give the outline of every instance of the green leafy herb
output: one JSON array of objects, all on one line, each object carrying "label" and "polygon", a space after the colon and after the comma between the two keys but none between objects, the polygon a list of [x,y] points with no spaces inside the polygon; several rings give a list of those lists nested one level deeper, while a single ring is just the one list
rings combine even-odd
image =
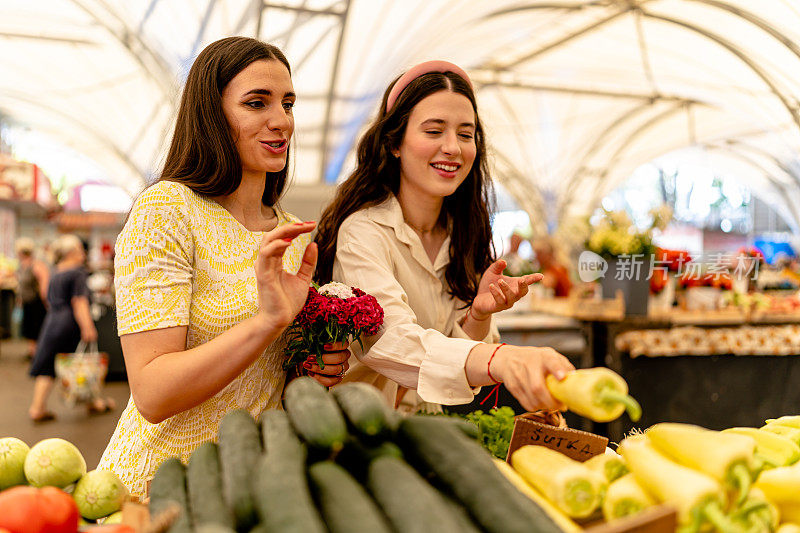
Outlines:
[{"label": "green leafy herb", "polygon": [[487,412],[479,410],[464,414],[456,413],[443,413],[450,416],[463,418],[473,423],[478,427],[479,435],[478,441],[491,453],[498,458],[505,460],[513,431],[515,413],[511,407],[505,406],[491,409]]}]

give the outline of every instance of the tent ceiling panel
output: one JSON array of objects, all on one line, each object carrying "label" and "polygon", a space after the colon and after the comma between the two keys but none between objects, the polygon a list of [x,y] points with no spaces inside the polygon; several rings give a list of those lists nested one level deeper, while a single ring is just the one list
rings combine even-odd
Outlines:
[{"label": "tent ceiling panel", "polygon": [[785,0],[727,0],[470,0],[456,4],[443,0],[397,2],[390,0],[38,0],[0,0],[0,112],[19,124],[49,132],[106,168],[109,181],[123,183],[132,194],[157,172],[167,143],[180,88],[195,55],[207,44],[226,35],[255,35],[280,47],[291,61],[298,100],[293,154],[296,182],[309,184],[345,175],[352,166],[354,142],[375,112],[385,86],[412,63],[439,57],[463,65],[473,76],[499,179],[530,213],[552,225],[565,216],[592,208],[600,195],[618,185],[638,165],[685,146],[701,146],[728,154],[725,165],[739,164],[772,176],[757,183],[784,200],[786,213],[800,213],[800,199],[793,191],[800,173],[800,77],[800,6]]}]

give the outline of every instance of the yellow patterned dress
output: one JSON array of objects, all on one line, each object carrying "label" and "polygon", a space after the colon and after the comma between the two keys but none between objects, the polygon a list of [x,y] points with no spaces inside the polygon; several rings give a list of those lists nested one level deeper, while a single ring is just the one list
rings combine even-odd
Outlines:
[{"label": "yellow patterned dress", "polygon": [[[209,341],[233,326],[256,314],[258,307],[254,263],[263,232],[250,232],[219,204],[195,193],[182,184],[162,180],[144,191],[137,200],[116,244],[115,273],[119,335],[175,326],[188,326],[186,349],[192,348]],[[157,424],[150,424],[140,415],[131,396],[97,468],[115,471],[134,496],[145,497],[148,482],[162,460],[177,455],[185,462],[196,447],[206,441],[216,439],[219,423],[224,414],[236,408],[245,408],[255,417],[265,409],[278,407],[285,376],[282,366],[284,339],[275,342],[241,374],[216,395],[203,403]],[[293,273],[297,272],[310,237],[306,235],[295,240],[284,256],[284,269]],[[279,212],[279,224],[298,222],[295,217]]]}]

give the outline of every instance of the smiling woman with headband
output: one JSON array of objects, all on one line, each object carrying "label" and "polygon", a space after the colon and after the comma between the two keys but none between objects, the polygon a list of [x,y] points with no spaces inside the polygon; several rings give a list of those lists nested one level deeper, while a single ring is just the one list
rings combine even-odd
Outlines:
[{"label": "smiling woman with headband", "polygon": [[[513,278],[501,275],[506,263],[492,260],[489,210],[491,185],[486,164],[485,140],[470,79],[462,68],[444,61],[430,61],[411,68],[387,89],[378,115],[358,144],[356,169],[338,189],[335,198],[322,215],[316,240],[320,253],[316,276],[319,282],[334,280],[359,287],[377,298],[385,311],[384,330],[361,346],[352,346],[351,368],[343,381],[367,381],[382,389],[388,400],[411,411],[423,407],[421,403],[452,404],[470,403],[478,386],[502,382],[527,410],[562,407],[550,395],[543,382],[549,372],[560,378],[574,367],[553,349],[499,345],[492,314],[511,307],[541,276],[535,275]],[[405,395],[407,388],[419,393]]]}]

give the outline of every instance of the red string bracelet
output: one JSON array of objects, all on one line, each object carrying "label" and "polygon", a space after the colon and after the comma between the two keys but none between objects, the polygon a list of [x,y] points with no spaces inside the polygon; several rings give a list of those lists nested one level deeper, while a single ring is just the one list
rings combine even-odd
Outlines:
[{"label": "red string bracelet", "polygon": [[477,321],[478,322],[482,322],[487,320],[492,316],[490,315],[483,319],[478,319],[474,314],[472,311],[472,307],[471,305],[468,309],[467,314],[473,318],[473,320]]},{"label": "red string bracelet", "polygon": [[487,373],[489,377],[495,385],[492,389],[480,403],[482,406],[493,394],[495,397],[494,406],[493,408],[497,409],[497,404],[499,400],[499,389],[502,383],[498,381],[492,376],[490,368],[492,360],[498,351],[501,347],[506,345],[506,343],[502,343],[497,346],[491,355],[487,364]]}]

